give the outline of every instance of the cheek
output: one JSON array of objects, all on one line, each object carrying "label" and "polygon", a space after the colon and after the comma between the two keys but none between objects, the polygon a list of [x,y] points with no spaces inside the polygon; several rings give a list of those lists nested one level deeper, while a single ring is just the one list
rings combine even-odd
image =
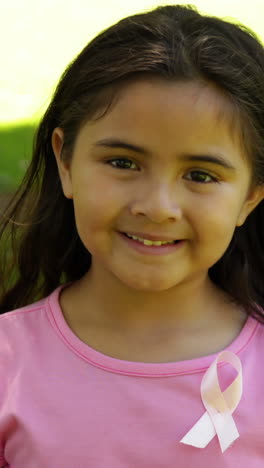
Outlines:
[{"label": "cheek", "polygon": [[222,243],[229,242],[231,239],[236,226],[237,216],[239,209],[236,202],[235,204],[233,199],[228,198],[230,197],[213,197],[212,195],[211,199],[208,198],[205,203],[199,203],[196,209],[192,209],[189,219],[196,232],[197,237],[201,239],[206,239],[210,242],[218,242]]},{"label": "cheek", "polygon": [[78,232],[81,237],[94,234],[98,236],[102,232],[113,226],[115,227],[117,218],[120,216],[125,206],[125,201],[119,190],[111,184],[105,178],[101,180],[99,176],[87,179],[86,180],[75,184],[73,198],[75,217]]}]

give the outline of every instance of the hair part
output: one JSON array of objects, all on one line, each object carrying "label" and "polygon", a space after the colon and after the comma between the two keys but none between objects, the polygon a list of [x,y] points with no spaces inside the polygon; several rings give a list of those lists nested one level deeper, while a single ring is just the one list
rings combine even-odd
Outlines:
[{"label": "hair part", "polygon": [[[61,157],[66,161],[71,161],[79,131],[88,121],[101,119],[112,108],[121,92],[129,83],[143,78],[150,79],[155,78],[173,82],[198,82],[205,86],[213,86],[223,99],[218,111],[218,119],[228,119],[231,136],[239,135],[240,143],[252,171],[252,185],[263,185],[264,178],[264,49],[256,34],[246,26],[232,23],[216,17],[201,14],[194,5],[169,5],[157,7],[150,11],[126,17],[97,35],[68,66],[62,75],[49,105],[39,124],[34,137],[32,160],[21,184],[3,215],[0,224],[0,238],[2,245],[0,256],[0,313],[26,305],[46,296],[62,283],[79,280],[91,267],[91,256],[82,243],[76,229],[73,202],[64,196],[51,143],[53,130],[57,127],[63,128],[64,138]],[[209,271],[210,278],[251,315],[264,323],[262,278],[264,273],[264,229],[263,225],[264,209],[262,201],[248,217],[243,226],[236,228],[231,243],[222,257]]]}]

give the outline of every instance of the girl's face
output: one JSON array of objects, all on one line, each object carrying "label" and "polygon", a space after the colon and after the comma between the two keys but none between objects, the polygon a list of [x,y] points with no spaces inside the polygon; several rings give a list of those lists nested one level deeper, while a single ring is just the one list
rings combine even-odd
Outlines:
[{"label": "girl's face", "polygon": [[[229,105],[214,86],[205,87],[195,82],[169,83],[160,79],[146,80],[142,79],[125,87],[112,110],[97,122],[88,122],[79,133],[70,167],[61,161],[60,156],[64,132],[58,128],[53,131],[52,144],[58,165],[64,193],[67,198],[73,198],[77,229],[83,243],[92,256],[92,268],[103,275],[109,274],[131,288],[143,291],[161,291],[198,278],[207,277],[208,269],[220,259],[228,247],[236,227],[242,225],[248,215],[264,197],[263,189],[257,188],[248,194],[251,173],[239,143],[237,130],[231,131],[228,118],[232,115]],[[144,238],[149,238],[148,234],[175,240],[185,239],[181,246],[161,255],[139,252],[122,237],[119,233],[145,233]],[[131,149],[108,143],[112,139],[131,145]],[[208,156],[208,161],[198,159],[199,155]],[[217,118],[220,110],[225,113],[222,119]]]}]

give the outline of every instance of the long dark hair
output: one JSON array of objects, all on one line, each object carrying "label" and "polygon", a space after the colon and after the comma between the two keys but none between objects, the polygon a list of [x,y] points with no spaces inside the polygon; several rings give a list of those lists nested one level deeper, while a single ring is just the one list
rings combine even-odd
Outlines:
[{"label": "long dark hair", "polygon": [[[64,132],[64,141],[62,157],[70,161],[78,132],[89,119],[98,119],[107,113],[119,91],[130,80],[135,80],[141,76],[156,76],[167,80],[196,81],[214,83],[230,101],[234,112],[233,123],[239,124],[241,140],[253,170],[252,183],[259,185],[264,183],[264,48],[255,33],[246,26],[229,22],[213,16],[200,14],[194,5],[168,5],[157,7],[153,10],[124,18],[102,32],[90,42],[65,70],[57,86],[50,104],[41,120],[34,137],[33,156],[22,183],[2,216],[0,227],[1,252],[0,265],[0,313],[26,305],[48,295],[61,284],[78,280],[87,272],[91,264],[91,256],[82,243],[77,232],[72,201],[64,197],[51,144],[53,128],[60,127]],[[209,277],[251,315],[264,323],[264,287],[261,282],[264,277],[264,205],[261,201],[241,227],[236,228],[231,243],[223,256],[209,271]]]}]

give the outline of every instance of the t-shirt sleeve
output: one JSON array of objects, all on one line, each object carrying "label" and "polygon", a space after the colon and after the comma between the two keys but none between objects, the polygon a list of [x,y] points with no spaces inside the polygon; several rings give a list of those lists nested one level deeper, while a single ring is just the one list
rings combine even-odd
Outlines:
[{"label": "t-shirt sleeve", "polygon": [[15,385],[16,364],[15,353],[16,355],[15,343],[12,343],[12,339],[8,331],[10,324],[11,326],[10,319],[4,315],[0,316],[0,468],[6,467],[10,466],[5,458],[5,446],[8,435],[11,432],[15,422],[12,416],[8,410],[9,397]]}]

